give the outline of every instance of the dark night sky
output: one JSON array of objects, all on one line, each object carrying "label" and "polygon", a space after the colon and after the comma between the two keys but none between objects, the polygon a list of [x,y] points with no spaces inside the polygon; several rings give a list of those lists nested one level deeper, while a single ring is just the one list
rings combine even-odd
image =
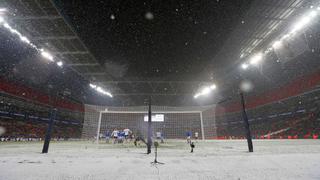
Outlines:
[{"label": "dark night sky", "polygon": [[73,26],[81,38],[101,64],[107,66],[106,70],[118,79],[133,79],[137,78],[142,79],[179,80],[210,80],[210,72],[202,72],[211,63],[217,64],[218,68],[223,68],[223,60],[218,60],[221,62],[212,62],[213,58],[236,25],[240,23],[242,18],[249,6],[251,1],[247,0],[234,0],[182,1],[127,1],[121,0],[99,1],[66,1],[58,0],[56,3],[64,15]]}]

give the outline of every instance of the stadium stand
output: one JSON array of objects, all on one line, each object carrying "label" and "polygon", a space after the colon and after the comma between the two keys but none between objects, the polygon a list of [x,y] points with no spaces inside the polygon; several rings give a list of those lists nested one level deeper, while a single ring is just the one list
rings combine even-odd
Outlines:
[{"label": "stadium stand", "polygon": [[22,85],[6,81],[2,79],[0,87],[0,126],[4,127],[6,131],[0,138],[1,141],[17,141],[24,140],[22,141],[40,140],[44,137],[49,120],[51,108],[54,107],[58,109],[58,110],[53,131],[53,135],[54,139],[59,139],[80,138],[83,119],[83,108],[81,104],[77,104],[61,98],[62,97],[52,97],[43,93],[40,93],[32,89]]},{"label": "stadium stand", "polygon": [[[320,89],[314,89],[302,94],[263,105],[251,108],[247,112],[253,137],[257,139],[286,138],[290,139],[307,138],[318,138],[320,133],[320,117],[319,119],[320,111]],[[237,138],[245,138],[241,111],[236,111],[238,112],[225,113],[218,115],[217,118],[218,138],[222,139]]]}]

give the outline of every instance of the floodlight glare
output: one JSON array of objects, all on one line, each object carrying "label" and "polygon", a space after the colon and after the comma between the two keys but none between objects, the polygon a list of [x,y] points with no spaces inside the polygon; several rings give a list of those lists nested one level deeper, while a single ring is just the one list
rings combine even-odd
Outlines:
[{"label": "floodlight glare", "polygon": [[216,85],[214,84],[210,86],[211,91],[212,90],[216,89]]},{"label": "floodlight glare", "polygon": [[29,45],[30,43],[30,42],[28,38],[24,36],[22,36],[20,37],[21,41],[28,43]]},{"label": "floodlight glare", "polygon": [[[5,8],[0,8],[0,25],[4,25],[2,26],[7,29],[13,34],[17,35],[20,39],[22,41],[26,43],[37,50],[41,55],[42,56],[46,59],[53,62],[55,61],[53,56],[48,52],[42,49],[43,48],[38,48],[35,44],[31,43],[29,39],[25,36],[24,36],[17,30],[11,27],[5,20],[1,15],[1,13],[7,11]],[[93,84],[90,84],[90,87],[103,94],[108,96],[113,97],[111,93],[104,90],[104,89]],[[56,64],[60,67],[64,66],[63,65],[63,62],[61,61],[56,62]]]},{"label": "floodlight glare", "polygon": [[249,66],[247,63],[243,63],[241,66],[242,69],[246,70]]},{"label": "floodlight glare", "polygon": [[49,53],[45,51],[41,51],[41,55],[45,58],[51,61],[55,61],[54,60],[53,56]]},{"label": "floodlight glare", "polygon": [[278,49],[282,46],[282,42],[280,41],[275,41],[272,46],[274,49]]},{"label": "floodlight glare", "polygon": [[316,15],[317,17],[317,11],[314,10],[312,11],[308,14],[309,17],[314,18]]},{"label": "floodlight glare", "polygon": [[209,93],[217,88],[218,87],[214,84],[211,84],[213,85],[204,88],[198,93],[197,93],[193,96],[195,99],[199,97],[200,96],[209,94]]},{"label": "floodlight glare", "polygon": [[290,34],[286,34],[280,39],[283,40],[284,40],[290,37]]},{"label": "floodlight glare", "polygon": [[57,62],[57,65],[60,67],[64,66],[63,65],[63,63],[64,62],[61,61]]},{"label": "floodlight glare", "polygon": [[310,22],[312,17],[310,16],[306,16],[304,17],[296,23],[293,27],[293,28],[290,33],[292,34],[295,33],[300,30]]},{"label": "floodlight glare", "polygon": [[257,53],[256,55],[252,56],[252,58],[250,60],[250,64],[254,65],[258,64],[258,62],[262,60],[263,56],[262,53]]},{"label": "floodlight glare", "polygon": [[8,29],[10,29],[11,28],[9,24],[8,23],[4,23],[4,27]]},{"label": "floodlight glare", "polygon": [[102,94],[107,95],[110,97],[113,97],[111,93],[106,91],[102,88],[96,85],[90,83],[89,86],[94,89],[98,92]]},{"label": "floodlight glare", "polygon": [[7,10],[6,8],[0,8],[0,15],[3,14],[5,14]]},{"label": "floodlight glare", "polygon": [[97,86],[93,84],[89,83],[91,84],[89,84],[91,88],[96,88]]},{"label": "floodlight glare", "polygon": [[205,95],[210,93],[211,89],[208,87],[207,87],[203,89],[201,94]]}]

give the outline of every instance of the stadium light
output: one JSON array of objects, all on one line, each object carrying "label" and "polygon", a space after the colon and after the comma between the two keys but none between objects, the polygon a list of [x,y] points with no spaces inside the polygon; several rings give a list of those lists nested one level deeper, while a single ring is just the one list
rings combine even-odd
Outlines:
[{"label": "stadium light", "polygon": [[282,45],[282,42],[279,40],[280,41],[275,41],[272,46],[274,50],[275,49],[279,49]]},{"label": "stadium light", "polygon": [[24,36],[22,36],[20,37],[21,41],[26,42],[28,44],[30,44],[30,40],[26,37]]},{"label": "stadium light", "polygon": [[200,96],[206,95],[210,93],[212,91],[216,89],[218,87],[214,84],[210,85],[212,86],[204,87],[198,94],[197,92],[194,96],[195,99],[199,97]]},{"label": "stadium light", "polygon": [[259,53],[255,54],[255,55],[251,57],[250,62],[251,65],[257,65],[259,61],[261,61],[263,57],[262,53]]},{"label": "stadium light", "polygon": [[[319,5],[316,9],[312,7],[313,8],[310,7],[312,10],[308,12],[303,16],[293,25],[291,30],[287,34],[283,35],[280,39],[275,41],[267,50],[263,51],[265,55],[266,54],[268,53],[273,49],[277,49],[281,47],[282,45],[282,41],[292,36],[308,25],[316,16],[318,16],[320,10],[320,6]],[[249,66],[250,65],[255,65],[260,61],[261,61],[263,57],[261,53],[256,55],[255,55],[250,59],[248,63],[245,63],[241,64],[241,69],[246,70]]]},{"label": "stadium light", "polygon": [[61,67],[63,66],[63,62],[62,61],[58,61],[57,64],[60,68]]},{"label": "stadium light", "polygon": [[[30,41],[27,37],[22,35],[19,31],[10,26],[6,21],[1,15],[2,14],[8,10],[5,8],[0,8],[0,26],[3,25],[3,27],[9,30],[12,34],[17,35],[20,39],[21,41],[26,43],[30,46],[38,51],[41,55],[43,57],[48,60],[52,62],[56,61],[55,60],[54,56],[49,53],[50,52],[45,51],[41,48],[38,47]],[[107,91],[106,91],[102,88],[93,84],[90,84],[90,87],[93,88],[100,93],[105,94],[103,95],[108,95],[109,97],[113,97],[111,93]],[[63,65],[63,62],[61,61],[59,61],[55,64],[60,67],[64,66]]]},{"label": "stadium light", "polygon": [[113,96],[110,92],[106,91],[102,88],[94,84],[90,83],[89,86],[94,89],[98,92],[102,94],[106,95],[112,98]]},{"label": "stadium light", "polygon": [[47,59],[53,62],[54,60],[53,56],[49,53],[45,51],[42,50],[41,53],[42,56]]},{"label": "stadium light", "polygon": [[212,90],[216,89],[216,85],[214,84],[210,86],[211,91]]},{"label": "stadium light", "polygon": [[312,19],[317,16],[318,12],[314,10],[310,12],[304,16],[299,20],[298,21],[293,27],[293,28],[290,32],[290,34],[293,34],[300,30],[311,22]]},{"label": "stadium light", "polygon": [[247,63],[243,63],[241,66],[242,69],[246,70],[249,66]]},{"label": "stadium light", "polygon": [[93,84],[89,83],[91,84],[89,84],[91,88],[96,88],[97,86]]},{"label": "stadium light", "polygon": [[[52,62],[54,62],[54,56],[40,48],[38,48],[35,44],[31,43],[31,41],[25,36],[20,33],[20,32],[9,25],[1,15],[0,17],[0,25],[4,25],[2,26],[10,31],[8,32],[10,32],[15,35],[18,36],[21,41],[27,44],[38,51],[42,56]],[[56,63],[59,67],[61,67],[63,66],[63,62],[61,61],[60,61]],[[0,12],[3,12],[7,10],[3,8],[0,8]]]},{"label": "stadium light", "polygon": [[8,11],[7,10],[6,8],[0,8],[0,15],[4,14]]}]

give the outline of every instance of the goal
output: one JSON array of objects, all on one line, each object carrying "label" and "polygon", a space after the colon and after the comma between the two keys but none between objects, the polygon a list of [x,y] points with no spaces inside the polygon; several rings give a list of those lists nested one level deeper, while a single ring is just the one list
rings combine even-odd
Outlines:
[{"label": "goal", "polygon": [[[178,107],[156,106],[152,106],[152,128],[153,136],[155,136],[156,132],[161,132],[166,139],[180,139],[185,138],[186,132],[190,131],[194,135],[197,131],[200,139],[214,138],[216,134],[214,113],[207,113],[213,111],[211,107]],[[82,138],[90,139],[95,138],[97,139],[108,131],[111,132],[115,129],[121,130],[128,128],[134,133],[139,133],[147,137],[147,128],[148,124],[147,119],[147,107],[140,106],[134,107],[108,107],[85,105],[85,119],[83,125]]]}]

